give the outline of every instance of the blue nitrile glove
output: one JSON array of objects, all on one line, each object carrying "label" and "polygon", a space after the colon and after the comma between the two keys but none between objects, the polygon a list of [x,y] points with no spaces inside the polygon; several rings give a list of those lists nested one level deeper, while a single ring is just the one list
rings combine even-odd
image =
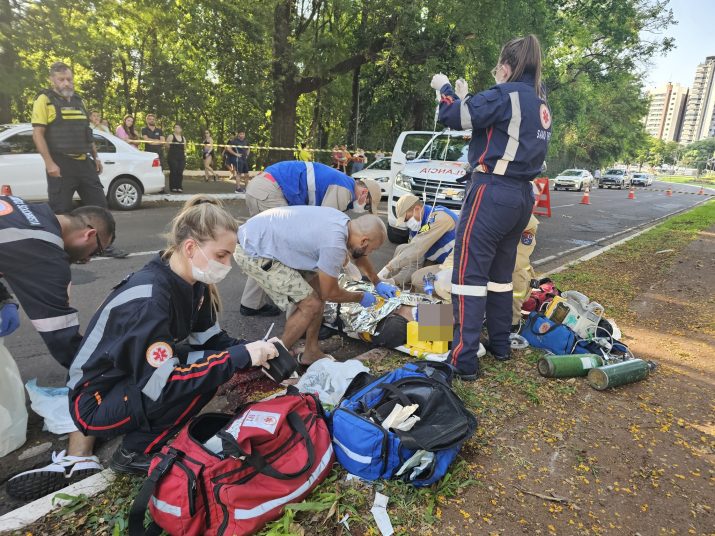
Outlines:
[{"label": "blue nitrile glove", "polygon": [[363,296],[361,300],[360,301],[361,306],[368,308],[374,305],[377,301],[375,297],[369,292],[363,292]]},{"label": "blue nitrile glove", "polygon": [[4,337],[11,334],[13,332],[19,327],[20,323],[17,304],[8,303],[0,308],[0,337]]},{"label": "blue nitrile glove", "polygon": [[396,297],[397,293],[397,287],[388,283],[381,281],[375,287],[376,292],[382,297],[387,299],[391,298]]}]

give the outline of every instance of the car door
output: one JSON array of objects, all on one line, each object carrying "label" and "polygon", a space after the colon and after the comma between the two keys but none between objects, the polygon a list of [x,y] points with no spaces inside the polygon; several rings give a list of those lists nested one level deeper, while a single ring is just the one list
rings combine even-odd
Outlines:
[{"label": "car door", "polygon": [[9,185],[12,189],[13,194],[28,200],[47,200],[47,182],[44,163],[36,148],[32,138],[32,128],[28,127],[19,131],[15,131],[0,142],[0,184]]},{"label": "car door", "polygon": [[97,131],[93,131],[93,140],[100,160],[103,166],[103,171],[100,178],[106,193],[112,180],[118,173],[118,165],[120,164],[117,160],[117,151],[116,147],[110,140],[103,136]]}]

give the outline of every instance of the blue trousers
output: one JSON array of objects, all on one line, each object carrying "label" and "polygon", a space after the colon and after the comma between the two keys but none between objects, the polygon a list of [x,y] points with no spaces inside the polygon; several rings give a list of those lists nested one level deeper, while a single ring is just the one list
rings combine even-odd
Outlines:
[{"label": "blue trousers", "polygon": [[452,298],[455,323],[450,362],[463,374],[473,374],[479,371],[478,353],[480,336],[485,315],[491,350],[499,355],[507,355],[510,348],[509,335],[511,323],[512,288],[512,273],[515,266],[517,247],[522,232],[528,223],[534,204],[534,198],[531,183],[503,176],[476,173],[472,176],[457,227],[452,285]]}]

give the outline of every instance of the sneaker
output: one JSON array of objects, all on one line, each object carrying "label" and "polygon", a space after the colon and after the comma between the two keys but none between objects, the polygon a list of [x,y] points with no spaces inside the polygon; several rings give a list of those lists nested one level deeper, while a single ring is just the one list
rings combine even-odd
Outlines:
[{"label": "sneaker", "polygon": [[245,193],[246,192],[245,188],[241,187],[235,189],[235,193],[237,194],[241,193]]},{"label": "sneaker", "polygon": [[491,347],[487,346],[487,351],[493,356],[495,360],[500,361],[507,361],[511,359],[511,350],[507,350],[506,352],[500,351],[494,351]]},{"label": "sneaker", "polygon": [[23,472],[8,480],[6,488],[9,495],[16,498],[27,501],[34,500],[54,492],[80,480],[97,473],[103,469],[96,456],[79,457],[66,455],[66,451],[62,449],[59,453],[53,452],[52,457],[52,463],[44,467]]},{"label": "sneaker", "polygon": [[281,314],[281,310],[277,306],[270,304],[266,304],[258,309],[249,308],[242,305],[240,307],[240,314],[243,316],[259,316],[266,317],[277,316]]},{"label": "sneaker", "polygon": [[115,472],[121,473],[145,475],[148,473],[150,463],[153,455],[131,451],[120,445],[113,454],[109,464],[110,468]]},{"label": "sneaker", "polygon": [[105,248],[102,255],[104,257],[117,258],[117,259],[121,258],[125,258],[130,254],[114,246],[110,246]]}]

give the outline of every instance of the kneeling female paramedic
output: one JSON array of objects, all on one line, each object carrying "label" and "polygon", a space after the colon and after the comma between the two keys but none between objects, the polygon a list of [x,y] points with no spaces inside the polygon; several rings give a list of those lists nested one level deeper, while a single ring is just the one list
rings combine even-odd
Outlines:
[{"label": "kneeling female paramedic", "polygon": [[430,85],[441,93],[439,120],[447,126],[456,129],[472,129],[468,160],[474,171],[469,180],[456,235],[452,289],[455,326],[450,361],[464,380],[475,380],[480,374],[477,352],[485,312],[489,339],[489,351],[498,360],[510,359],[509,335],[511,323],[512,278],[518,242],[531,214],[534,203],[531,181],[541,172],[551,134],[552,119],[541,82],[541,50],[537,36],[529,35],[508,41],[502,48],[498,63],[492,72],[497,84],[487,90],[472,96],[467,95],[466,82],[459,80],[455,92],[444,74],[435,74]]},{"label": "kneeling female paramedic", "polygon": [[146,473],[151,455],[212,398],[217,388],[239,370],[264,364],[279,353],[272,343],[260,341],[248,343],[233,338],[220,328],[217,319],[220,302],[214,285],[227,276],[236,242],[238,222],[214,199],[195,195],[173,220],[166,250],[160,253],[139,271],[132,274],[117,286],[94,315],[69,371],[70,411],[77,426],[84,434],[105,437],[124,435],[123,442],[113,454],[109,467],[119,472]]}]

